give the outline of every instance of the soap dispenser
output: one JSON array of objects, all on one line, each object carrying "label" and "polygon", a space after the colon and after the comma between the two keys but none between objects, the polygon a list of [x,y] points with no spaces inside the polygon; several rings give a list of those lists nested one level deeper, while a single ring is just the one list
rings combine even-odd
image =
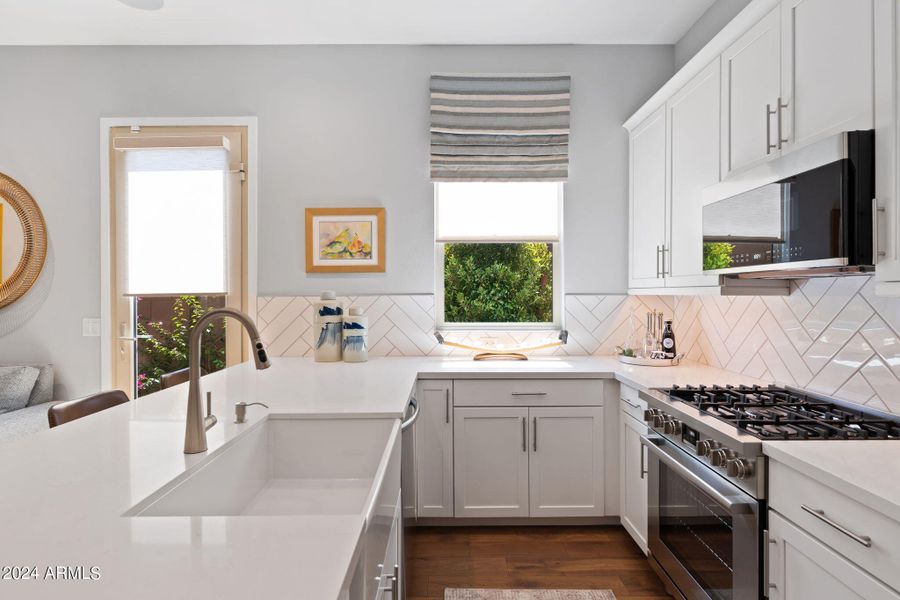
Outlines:
[{"label": "soap dispenser", "polygon": [[343,324],[343,340],[342,344],[343,360],[346,362],[365,362],[368,358],[368,341],[367,337],[368,323],[367,317],[363,315],[362,310],[358,307],[350,307],[348,315],[344,317]]},{"label": "soap dispenser", "polygon": [[342,333],[343,307],[341,303],[337,301],[336,293],[332,291],[324,291],[321,295],[319,301],[314,303],[314,322],[318,332],[314,352],[315,362],[331,362],[340,361],[342,357],[341,347]]}]

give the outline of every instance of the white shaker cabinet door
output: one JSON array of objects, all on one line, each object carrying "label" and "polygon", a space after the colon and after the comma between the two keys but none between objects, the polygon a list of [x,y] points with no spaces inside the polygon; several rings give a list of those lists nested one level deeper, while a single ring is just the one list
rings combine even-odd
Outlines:
[{"label": "white shaker cabinet door", "polygon": [[454,437],[455,517],[529,517],[528,454],[528,409],[515,407],[493,408],[456,408],[454,412]]},{"label": "white shaker cabinet door", "polygon": [[666,107],[662,107],[630,133],[630,235],[629,288],[645,288],[662,287],[665,283],[663,272],[663,247],[665,243],[666,215],[666,176],[667,170],[666,147]]},{"label": "white shaker cabinet door", "polygon": [[779,154],[777,138],[776,108],[780,94],[781,68],[780,8],[777,7],[743,35],[722,54],[722,151],[721,155],[723,179],[736,172],[759,164]]},{"label": "white shaker cabinet door", "polygon": [[621,523],[646,555],[648,551],[647,537],[648,533],[648,483],[646,469],[646,451],[641,442],[641,435],[646,434],[646,426],[632,417],[624,410],[620,410],[620,515]]},{"label": "white shaker cabinet door", "polygon": [[777,513],[769,510],[768,579],[764,583],[768,588],[769,600],[821,600],[825,599],[858,600],[900,600],[899,595],[831,549],[792,524]]},{"label": "white shaker cabinet door", "polygon": [[782,5],[782,76],[783,122],[784,152],[844,131],[874,128],[874,99],[873,0],[783,0]]},{"label": "white shaker cabinet door", "polygon": [[604,454],[603,407],[542,407],[529,409],[531,433],[530,479],[530,517],[579,517],[600,516],[604,515],[604,477],[605,473]]},{"label": "white shaker cabinet door", "polygon": [[669,135],[670,169],[670,214],[666,283],[666,287],[718,286],[718,276],[703,275],[702,190],[720,181],[720,161],[721,123],[720,116],[721,94],[720,59],[716,58],[667,102]]},{"label": "white shaker cabinet door", "polygon": [[419,403],[420,415],[415,425],[416,463],[417,513],[418,517],[453,517],[453,413],[452,380],[422,380],[417,383],[417,399]]}]

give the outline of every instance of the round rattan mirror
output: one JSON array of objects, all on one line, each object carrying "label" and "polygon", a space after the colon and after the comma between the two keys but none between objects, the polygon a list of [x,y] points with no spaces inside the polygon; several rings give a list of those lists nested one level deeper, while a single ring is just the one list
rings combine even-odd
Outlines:
[{"label": "round rattan mirror", "polygon": [[36,281],[44,265],[47,252],[47,238],[45,221],[37,204],[31,195],[16,181],[0,172],[0,308],[6,307],[25,295]]}]

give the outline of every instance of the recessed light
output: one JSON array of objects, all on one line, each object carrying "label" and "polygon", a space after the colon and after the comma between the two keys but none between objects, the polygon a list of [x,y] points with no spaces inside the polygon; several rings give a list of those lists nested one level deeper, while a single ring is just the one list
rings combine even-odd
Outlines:
[{"label": "recessed light", "polygon": [[158,10],[162,8],[164,4],[164,0],[119,0],[121,3],[133,8],[150,11],[154,10]]}]

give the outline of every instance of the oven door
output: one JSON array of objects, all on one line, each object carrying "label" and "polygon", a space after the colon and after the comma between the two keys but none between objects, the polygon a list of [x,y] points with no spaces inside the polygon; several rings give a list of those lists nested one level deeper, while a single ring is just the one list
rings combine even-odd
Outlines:
[{"label": "oven door", "polygon": [[719,475],[708,466],[660,436],[642,436],[642,443],[648,448],[649,486],[648,543],[651,556],[687,600],[757,600],[761,597],[760,518],[760,503]]}]

